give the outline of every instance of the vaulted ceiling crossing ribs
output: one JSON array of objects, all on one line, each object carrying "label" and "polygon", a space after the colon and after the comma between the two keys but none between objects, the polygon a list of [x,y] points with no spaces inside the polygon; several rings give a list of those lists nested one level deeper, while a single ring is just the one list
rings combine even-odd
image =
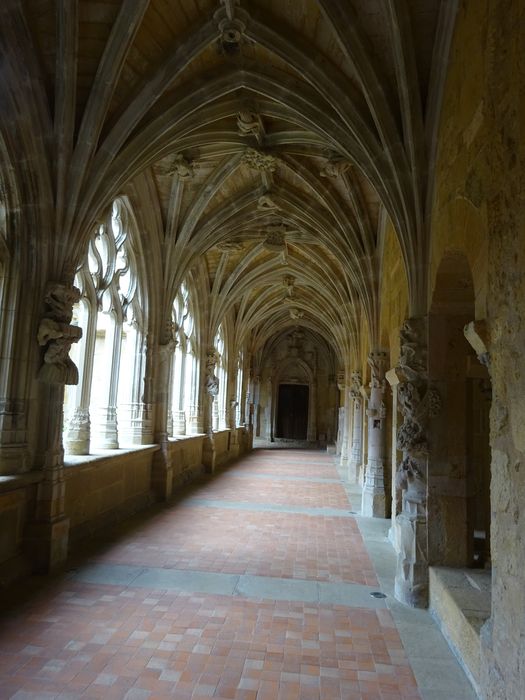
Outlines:
[{"label": "vaulted ceiling crossing ribs", "polygon": [[[147,0],[75,0],[64,5],[46,0],[25,0],[20,16],[9,11],[10,39],[18,47],[36,47],[41,65],[31,67],[32,87],[6,103],[6,111],[27,110],[48,148],[34,149],[39,192],[48,191],[54,263],[58,273],[82,250],[95,219],[113,197],[126,193],[150,229],[143,234],[155,243],[166,290],[166,310],[188,269],[199,266],[214,294],[215,321],[234,304],[239,338],[251,333],[261,345],[285,327],[301,326],[321,335],[348,358],[360,318],[366,318],[373,343],[378,327],[379,250],[384,223],[391,221],[400,242],[413,304],[426,284],[423,260],[427,252],[425,206],[442,79],[443,53],[447,50],[454,2],[439,0]],[[23,62],[6,63],[6,73],[24,71]]]}]

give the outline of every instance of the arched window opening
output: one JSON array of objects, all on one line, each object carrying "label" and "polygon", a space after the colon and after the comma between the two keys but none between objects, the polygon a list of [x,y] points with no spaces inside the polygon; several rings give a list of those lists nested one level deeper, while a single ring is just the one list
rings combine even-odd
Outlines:
[{"label": "arched window opening", "polygon": [[118,449],[119,443],[128,444],[141,443],[140,403],[141,367],[140,356],[143,301],[140,294],[135,256],[129,237],[130,225],[130,214],[121,200],[115,200],[106,221],[96,227],[89,242],[86,257],[74,281],[81,291],[81,300],[74,312],[74,319],[83,329],[83,339],[74,350],[74,360],[79,368],[79,386],[70,388],[66,393],[64,406],[65,426],[65,451],[72,454],[88,454],[91,446],[107,449]]},{"label": "arched window opening", "polygon": [[188,431],[188,420],[195,402],[194,390],[196,365],[196,346],[194,334],[195,326],[190,306],[190,297],[187,286],[183,283],[174,301],[173,308],[173,321],[175,325],[177,345],[173,357],[172,374],[172,415],[173,435],[185,435]]}]

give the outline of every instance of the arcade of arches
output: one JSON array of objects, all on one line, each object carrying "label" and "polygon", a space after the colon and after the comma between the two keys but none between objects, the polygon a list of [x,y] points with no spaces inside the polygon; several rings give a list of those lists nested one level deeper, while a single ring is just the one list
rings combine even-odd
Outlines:
[{"label": "arcade of arches", "polygon": [[[253,449],[253,441],[314,446],[333,454],[350,484],[361,486],[362,516],[392,519],[389,538],[396,554],[395,595],[406,606],[432,607],[482,698],[518,699],[525,688],[525,228],[525,105],[525,4],[519,0],[210,0],[71,0],[3,0],[0,11],[0,553],[2,580],[12,581],[31,571],[55,571],[83,538],[157,500],[168,500],[182,485]],[[473,570],[489,601],[485,612],[462,613],[448,624],[445,600],[468,595],[449,581],[474,581]]]}]

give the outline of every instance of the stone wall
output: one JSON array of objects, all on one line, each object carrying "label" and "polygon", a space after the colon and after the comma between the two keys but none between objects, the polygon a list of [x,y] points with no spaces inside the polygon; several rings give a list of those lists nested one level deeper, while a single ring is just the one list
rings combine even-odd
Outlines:
[{"label": "stone wall", "polygon": [[400,248],[393,225],[388,221],[384,232],[381,282],[380,289],[380,324],[381,346],[390,350],[390,367],[394,366],[399,356],[399,330],[408,315],[408,285]]},{"label": "stone wall", "polygon": [[431,285],[433,289],[441,261],[447,251],[461,250],[468,259],[473,278],[476,319],[487,319],[489,332],[490,374],[492,383],[491,436],[492,459],[491,470],[492,615],[481,633],[481,688],[483,697],[491,700],[521,698],[525,682],[525,540],[525,468],[525,377],[522,371],[525,332],[522,320],[525,312],[525,208],[523,192],[525,150],[523,137],[525,74],[523,47],[525,40],[525,6],[518,2],[501,3],[496,0],[472,0],[461,3],[458,14],[443,104],[432,216]]},{"label": "stone wall", "polygon": [[23,476],[11,477],[0,477],[0,586],[8,583],[29,571],[29,564],[22,552],[24,529],[28,514],[32,512],[36,498],[37,485],[41,478],[41,473],[32,472]]},{"label": "stone wall", "polygon": [[186,483],[203,473],[202,460],[202,454],[204,435],[197,435],[195,436],[182,436],[169,440],[169,448],[172,466],[173,466],[173,485],[175,489],[178,484]]},{"label": "stone wall", "polygon": [[143,508],[152,502],[153,498],[151,491],[151,468],[153,456],[157,448],[147,448],[127,451],[123,450],[105,457],[85,458],[82,464],[77,464],[65,468],[64,477],[66,485],[65,494],[65,513],[70,521],[70,542],[80,539]]},{"label": "stone wall", "polygon": [[519,2],[503,3],[490,0],[487,21],[488,28],[487,107],[491,145],[488,153],[486,173],[488,212],[490,273],[489,278],[488,310],[493,401],[491,415],[492,477],[491,491],[493,568],[492,621],[486,625],[482,635],[482,648],[485,697],[494,700],[523,697],[525,685],[525,513],[525,376],[524,368],[525,317],[525,142],[523,130],[525,119],[525,65],[523,47],[525,43],[525,5]]}]

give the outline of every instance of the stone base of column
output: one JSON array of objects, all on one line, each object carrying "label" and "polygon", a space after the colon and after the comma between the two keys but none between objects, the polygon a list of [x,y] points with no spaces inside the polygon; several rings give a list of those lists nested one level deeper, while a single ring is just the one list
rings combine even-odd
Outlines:
[{"label": "stone base of column", "polygon": [[213,436],[208,435],[204,438],[202,456],[202,461],[205,473],[212,474],[215,472],[216,462],[216,451]]},{"label": "stone base of column", "polygon": [[401,602],[412,607],[423,608],[428,607],[428,564],[426,560],[421,561],[421,557],[426,550],[426,536],[427,526],[425,518],[417,517],[410,517],[402,513],[396,517],[399,540],[399,548],[395,580],[395,597]]},{"label": "stone base of column", "polygon": [[157,501],[166,501],[171,497],[173,490],[173,468],[167,440],[161,439],[158,441],[160,445],[160,449],[155,453],[153,457],[151,479],[151,485]]},{"label": "stone base of column", "polygon": [[71,418],[67,429],[64,436],[64,447],[66,453],[74,455],[89,455],[90,449],[90,418],[88,409],[77,408]]},{"label": "stone base of column", "polygon": [[24,547],[30,560],[34,573],[51,573],[61,568],[67,559],[70,521],[68,517],[63,517],[51,522],[34,522],[28,528]]},{"label": "stone base of column", "polygon": [[359,463],[351,458],[348,463],[348,467],[347,476],[349,483],[356,484],[358,480],[359,468]]},{"label": "stone base of column", "polygon": [[230,434],[229,456],[234,459],[238,457],[240,453],[241,448],[239,440],[239,432],[237,428],[232,428]]},{"label": "stone base of column", "polygon": [[364,516],[369,517],[386,518],[386,496],[384,492],[365,486],[362,493],[362,500],[361,515]]}]

